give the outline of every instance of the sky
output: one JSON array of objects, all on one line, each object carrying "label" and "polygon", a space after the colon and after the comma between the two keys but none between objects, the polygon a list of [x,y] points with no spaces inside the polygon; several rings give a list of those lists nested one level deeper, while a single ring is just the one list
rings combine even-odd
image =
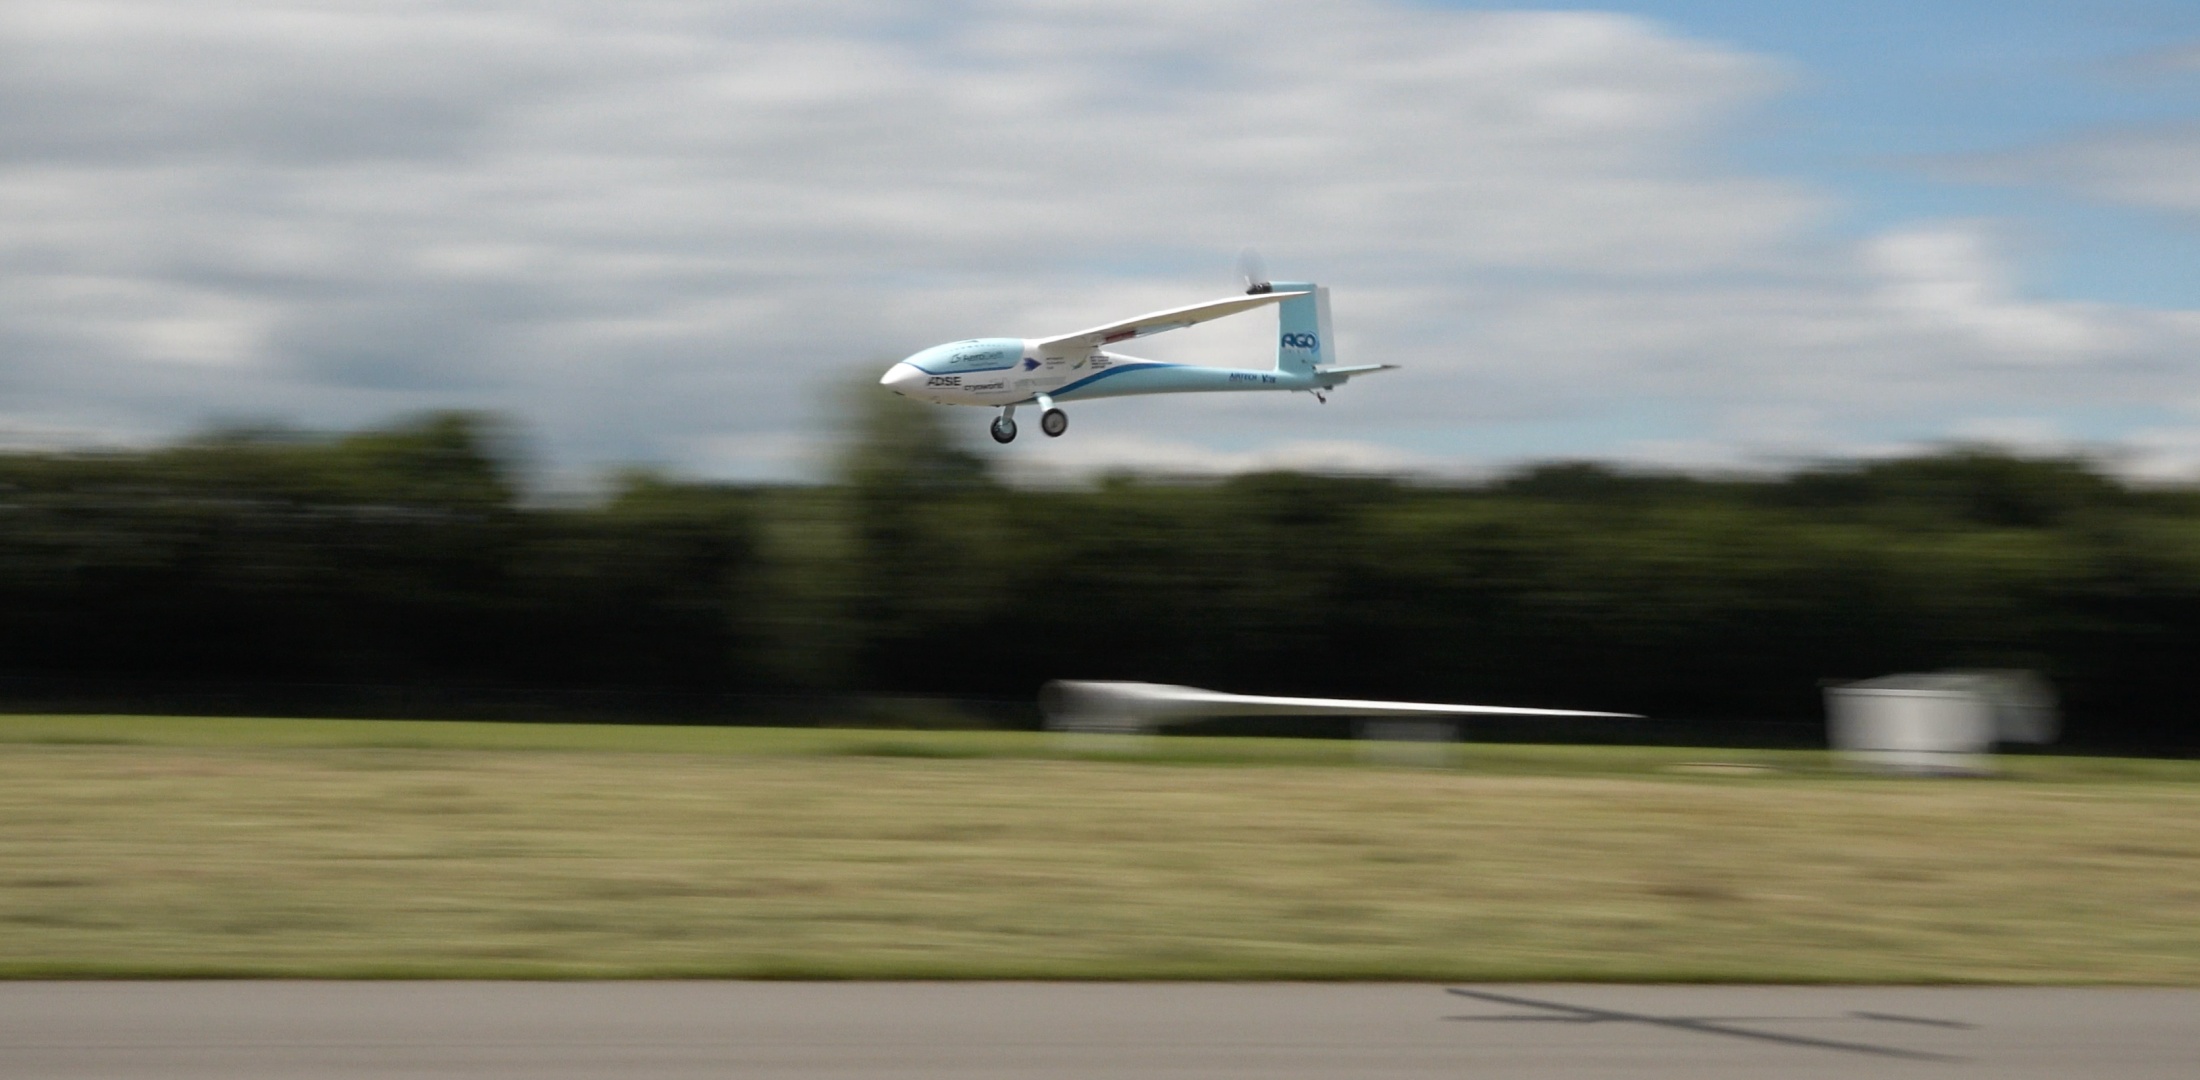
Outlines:
[{"label": "sky", "polygon": [[[897,357],[961,337],[1047,335],[1233,292],[1236,252],[1257,247],[1275,276],[1331,286],[1339,362],[1403,364],[1331,395],[1201,395],[1082,403],[1065,438],[990,445],[981,409],[947,411],[977,451],[1035,479],[1128,468],[1201,474],[1278,467],[1471,475],[1559,457],[1700,470],[1750,469],[1972,441],[2099,456],[2134,477],[2200,482],[2200,4],[1626,2],[1596,7],[1380,2],[571,2],[12,0],[0,8],[0,447],[141,446],[222,424],[361,427],[430,408],[489,409],[511,417],[554,484],[639,465],[734,481],[822,477],[844,436],[845,402]],[[1273,361],[1273,317],[1257,313],[1138,343],[1156,359],[1262,367]]]}]

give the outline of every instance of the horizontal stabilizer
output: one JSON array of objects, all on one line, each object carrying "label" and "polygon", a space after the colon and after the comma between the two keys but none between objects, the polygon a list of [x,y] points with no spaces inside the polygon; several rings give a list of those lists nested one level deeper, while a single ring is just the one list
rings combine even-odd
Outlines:
[{"label": "horizontal stabilizer", "polygon": [[1313,373],[1318,376],[1339,376],[1348,377],[1352,375],[1399,369],[1401,365],[1391,364],[1374,364],[1370,365],[1340,366],[1316,368]]},{"label": "horizontal stabilizer", "polygon": [[1138,317],[1036,341],[1036,347],[1063,346],[1092,348],[1181,328],[1254,309],[1295,296],[1306,295],[1302,292],[1273,292],[1264,294],[1233,297],[1150,313]]}]

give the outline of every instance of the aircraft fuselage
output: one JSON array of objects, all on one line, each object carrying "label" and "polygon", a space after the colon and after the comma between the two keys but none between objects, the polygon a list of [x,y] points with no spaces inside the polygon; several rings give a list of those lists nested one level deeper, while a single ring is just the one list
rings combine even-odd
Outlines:
[{"label": "aircraft fuselage", "polygon": [[1175,364],[1132,357],[1084,346],[1043,348],[1033,339],[995,338],[954,342],[923,350],[894,365],[881,384],[905,396],[934,403],[995,407],[1030,402],[1042,394],[1056,401],[1174,392],[1325,389],[1336,382],[1319,374]]}]

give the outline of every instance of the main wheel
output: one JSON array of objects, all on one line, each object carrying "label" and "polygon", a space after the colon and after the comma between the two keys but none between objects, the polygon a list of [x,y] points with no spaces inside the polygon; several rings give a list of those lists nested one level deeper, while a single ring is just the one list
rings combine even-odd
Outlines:
[{"label": "main wheel", "polygon": [[1057,437],[1065,433],[1068,423],[1068,419],[1065,412],[1057,408],[1045,410],[1041,418],[1041,429],[1048,437]]},{"label": "main wheel", "polygon": [[990,434],[997,443],[1006,444],[1012,442],[1017,434],[1017,426],[1013,420],[1004,416],[995,418],[990,427]]}]

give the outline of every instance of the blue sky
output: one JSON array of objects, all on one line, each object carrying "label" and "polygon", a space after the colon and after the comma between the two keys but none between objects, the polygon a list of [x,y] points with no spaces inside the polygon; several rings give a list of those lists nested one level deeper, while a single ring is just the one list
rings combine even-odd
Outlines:
[{"label": "blue sky", "polygon": [[[751,1],[478,0],[394,5],[363,0],[14,0],[0,22],[0,446],[148,443],[235,420],[349,428],[432,407],[492,409],[517,421],[553,476],[576,481],[633,463],[734,480],[818,477],[835,458],[844,399],[895,358],[960,337],[1049,334],[1216,295],[1240,246],[1261,247],[1275,273],[1332,285],[1342,361],[1403,364],[1317,404],[1300,395],[1213,395],[1084,404],[1069,438],[992,446],[976,409],[943,414],[1006,470],[1046,479],[1125,467],[1200,474],[1277,466],[1473,475],[1560,456],[1693,469],[1753,468],[1983,439],[2034,450],[2098,452],[2139,476],[2200,481],[2200,7],[2157,4],[1780,4],[1444,5],[1415,0]],[[1250,316],[1151,339],[1155,358],[1264,367],[1274,327]]]},{"label": "blue sky", "polygon": [[[1845,197],[1840,226],[1863,233],[1919,219],[1989,215],[2018,222],[2033,245],[2035,285],[2069,297],[2163,306],[2200,307],[2200,225],[2191,217],[2121,206],[2037,186],[1962,182],[1933,167],[1938,158],[2011,151],[2114,129],[2200,124],[2200,62],[2174,63],[2172,53],[2200,48],[2200,5],[2185,3],[1892,2],[1752,3],[1748,2],[1600,3],[1598,9],[1627,12],[1786,62],[1795,81],[1760,117],[1761,127],[1733,149],[1751,167],[1809,178]],[[1552,10],[1580,10],[1576,5],[1517,5]]]}]

